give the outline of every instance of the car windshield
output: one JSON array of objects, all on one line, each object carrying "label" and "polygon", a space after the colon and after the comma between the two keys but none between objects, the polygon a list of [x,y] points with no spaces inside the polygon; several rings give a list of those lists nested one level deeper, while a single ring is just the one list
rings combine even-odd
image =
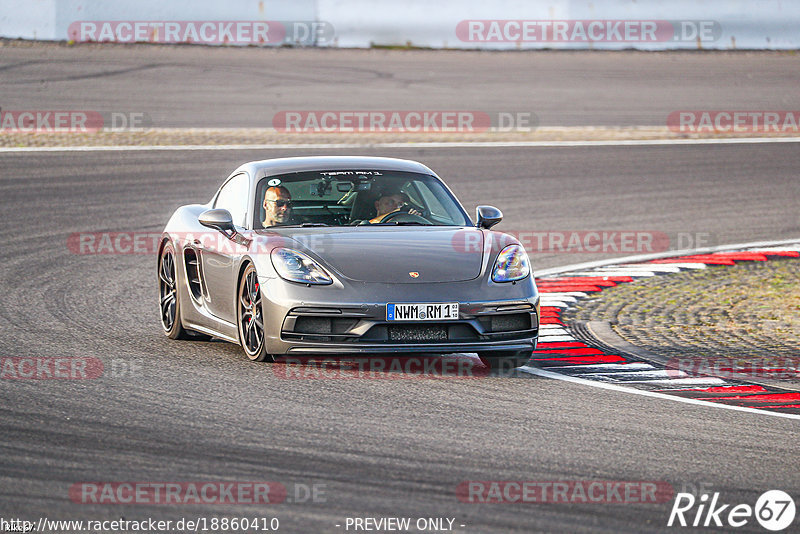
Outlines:
[{"label": "car windshield", "polygon": [[471,222],[461,206],[439,179],[434,176],[410,172],[366,170],[337,170],[292,173],[262,178],[257,187],[255,213],[259,215],[254,228],[281,226],[350,226],[369,225],[402,226],[470,226]]}]

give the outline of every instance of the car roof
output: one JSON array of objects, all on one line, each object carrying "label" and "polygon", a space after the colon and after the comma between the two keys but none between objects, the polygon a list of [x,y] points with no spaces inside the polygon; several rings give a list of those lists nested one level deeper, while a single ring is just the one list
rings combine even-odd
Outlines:
[{"label": "car roof", "polygon": [[428,174],[436,176],[434,172],[426,166],[416,161],[392,158],[380,157],[352,156],[308,156],[298,157],[280,158],[254,161],[241,165],[236,172],[247,171],[252,178],[260,179],[264,177],[294,172],[332,170],[380,170],[414,172]]}]

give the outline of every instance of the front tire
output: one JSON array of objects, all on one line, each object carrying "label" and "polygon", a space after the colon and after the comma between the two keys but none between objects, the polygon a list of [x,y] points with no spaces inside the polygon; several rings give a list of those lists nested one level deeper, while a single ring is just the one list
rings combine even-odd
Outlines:
[{"label": "front tire", "polygon": [[261,292],[255,268],[252,264],[248,264],[244,271],[240,280],[238,289],[237,320],[240,342],[248,359],[256,362],[275,361],[273,356],[266,352],[266,347],[264,331],[264,319]]},{"label": "front tire", "polygon": [[159,280],[160,313],[162,326],[166,335],[171,339],[191,339],[188,330],[184,329],[181,321],[175,250],[172,244],[168,242],[164,246],[160,255],[158,268]]}]

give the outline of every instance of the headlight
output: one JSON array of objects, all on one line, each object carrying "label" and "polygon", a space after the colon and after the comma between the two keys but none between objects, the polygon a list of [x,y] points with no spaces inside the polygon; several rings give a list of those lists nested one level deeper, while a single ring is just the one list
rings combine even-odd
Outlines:
[{"label": "headlight", "polygon": [[323,285],[332,284],[332,278],[326,273],[324,269],[306,255],[296,251],[284,248],[277,248],[272,251],[271,256],[273,265],[278,273],[283,279],[294,282],[302,283]]},{"label": "headlight", "polygon": [[495,282],[509,282],[519,280],[527,277],[530,273],[529,259],[524,249],[521,245],[509,245],[500,252],[495,262],[492,272],[492,280]]}]

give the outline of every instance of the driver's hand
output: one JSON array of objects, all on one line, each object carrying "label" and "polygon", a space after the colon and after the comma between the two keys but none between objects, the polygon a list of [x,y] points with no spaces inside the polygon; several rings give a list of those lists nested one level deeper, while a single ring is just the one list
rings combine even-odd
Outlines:
[{"label": "driver's hand", "polygon": [[396,210],[394,211],[402,211],[412,215],[416,215],[421,216],[422,214],[417,210],[413,208],[410,204],[406,203],[405,203]]}]

